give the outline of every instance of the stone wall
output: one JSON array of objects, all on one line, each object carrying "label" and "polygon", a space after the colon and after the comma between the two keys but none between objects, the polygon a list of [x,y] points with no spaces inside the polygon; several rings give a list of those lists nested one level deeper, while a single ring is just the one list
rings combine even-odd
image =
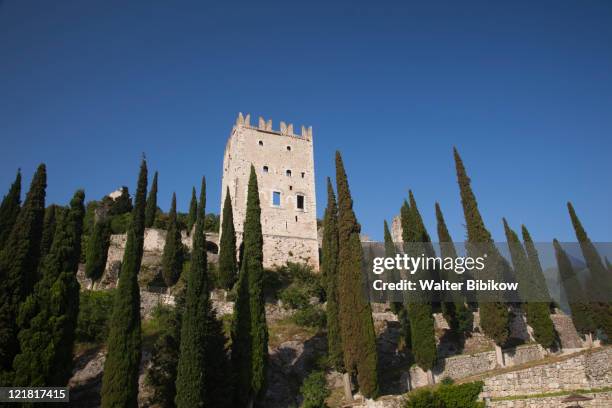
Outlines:
[{"label": "stone wall", "polygon": [[[533,398],[516,400],[502,401],[489,401],[486,406],[494,408],[552,408],[565,407],[569,405],[569,403],[562,403],[563,399],[567,398],[567,394],[562,396],[541,398]],[[580,406],[586,408],[608,408],[612,407],[612,392],[603,392],[601,393],[591,393],[579,394],[594,399],[591,401],[580,402]]]},{"label": "stone wall", "polygon": [[558,334],[561,345],[563,349],[575,349],[583,347],[583,342],[578,334],[570,316],[559,311],[556,313],[551,315],[551,319]]},{"label": "stone wall", "polygon": [[612,385],[612,348],[607,347],[589,351],[551,363],[537,366],[522,370],[500,374],[486,379],[482,395],[486,397],[505,397],[515,395],[526,395],[552,392],[599,388]]}]

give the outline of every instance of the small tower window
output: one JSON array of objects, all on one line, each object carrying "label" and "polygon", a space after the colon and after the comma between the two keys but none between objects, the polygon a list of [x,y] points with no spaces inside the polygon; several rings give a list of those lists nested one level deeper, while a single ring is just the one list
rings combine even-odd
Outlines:
[{"label": "small tower window", "polygon": [[297,209],[304,210],[304,195],[297,194]]},{"label": "small tower window", "polygon": [[273,191],[272,194],[272,206],[279,207],[280,207],[281,203],[281,193],[278,191]]},{"label": "small tower window", "polygon": [[258,146],[263,146],[263,141],[261,140],[259,140],[258,144],[260,145]]},{"label": "small tower window", "polygon": [[293,187],[291,184],[289,187],[290,192],[292,189],[293,191]]},{"label": "small tower window", "polygon": [[263,166],[263,171],[264,173],[268,173],[269,171],[269,170],[268,166]]},{"label": "small tower window", "polygon": [[292,175],[292,171],[290,170],[286,170],[286,176],[291,177]]},{"label": "small tower window", "polygon": [[291,151],[291,146],[286,146],[287,151]]},{"label": "small tower window", "polygon": [[298,222],[298,218],[299,217],[295,216],[295,222]]},{"label": "small tower window", "polygon": [[301,178],[304,178],[305,176],[305,172],[301,172]]}]

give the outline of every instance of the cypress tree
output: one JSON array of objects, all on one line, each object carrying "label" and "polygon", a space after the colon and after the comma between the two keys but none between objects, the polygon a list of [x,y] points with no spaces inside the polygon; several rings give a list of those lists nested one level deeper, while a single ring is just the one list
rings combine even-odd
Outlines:
[{"label": "cypress tree", "polygon": [[[16,320],[20,304],[32,291],[38,277],[37,270],[39,261],[43,219],[45,209],[46,169],[45,165],[41,163],[34,175],[26,198],[3,249],[0,253],[0,372],[6,372],[10,370],[14,357],[18,352],[17,327]],[[6,382],[6,377],[1,382]]]},{"label": "cypress tree", "polygon": [[560,279],[571,311],[572,319],[577,331],[583,334],[590,334],[595,332],[596,327],[592,319],[592,313],[583,288],[573,268],[570,258],[561,246],[559,242],[555,239],[553,243]]},{"label": "cypress tree", "polygon": [[221,231],[220,245],[218,266],[219,280],[222,287],[227,290],[232,288],[236,280],[238,267],[237,262],[236,236],[234,227],[233,214],[230,192],[228,186],[226,193],[223,210],[223,221]]},{"label": "cypress tree", "polygon": [[523,304],[523,308],[526,314],[528,324],[533,328],[535,340],[545,348],[550,348],[555,344],[556,334],[550,315],[550,310],[548,302],[540,302],[535,300],[541,296],[534,274],[526,253],[515,231],[510,228],[504,217],[503,223],[513,265],[518,278],[519,290]]},{"label": "cypress tree", "polygon": [[16,177],[10,188],[8,193],[4,197],[0,206],[0,251],[3,248],[10,234],[19,214],[21,201],[20,199],[21,189],[21,172],[18,170]]},{"label": "cypress tree", "polygon": [[[473,322],[473,313],[466,307],[465,298],[461,293],[454,291],[452,294],[452,302],[445,302],[443,305],[443,311],[451,329],[458,334],[468,333],[472,330]],[[448,258],[457,259],[458,256],[452,239],[449,232],[442,212],[439,203],[435,202],[435,207],[437,226],[438,239],[440,244],[440,255],[443,259]],[[460,283],[464,280],[451,270],[445,274],[447,279],[451,282]]]},{"label": "cypress tree", "polygon": [[214,407],[229,406],[228,396],[231,400],[231,393],[229,389],[229,366],[226,355],[225,344],[225,338],[222,332],[222,327],[213,310],[209,295],[209,289],[205,233],[204,233],[206,189],[205,181],[203,177],[199,205],[196,212],[196,221],[193,239],[192,262],[187,277],[186,287],[185,310],[182,320],[180,340],[180,354],[177,371],[175,403],[177,407],[193,407],[197,406]]},{"label": "cypress tree", "polygon": [[109,215],[119,215],[127,213],[133,211],[132,201],[129,192],[128,187],[124,186],[121,188],[121,192],[120,196],[115,199],[112,203],[109,209]]},{"label": "cypress tree", "polygon": [[156,171],[154,175],[149,193],[146,204],[145,219],[145,227],[150,228],[154,226],[157,210],[157,203],[158,181],[158,172]]},{"label": "cypress tree", "polygon": [[87,244],[86,255],[86,262],[85,275],[92,280],[92,285],[99,280],[102,276],[106,266],[108,252],[110,244],[111,229],[109,219],[101,216],[94,224],[93,230]]},{"label": "cypress tree", "polygon": [[76,192],[71,202],[69,212],[63,218],[57,229],[50,252],[42,263],[41,270],[42,276],[34,291],[21,306],[18,321],[20,331],[18,336],[21,352],[14,359],[15,385],[26,386],[64,386],[72,374],[72,355],[79,305],[79,293],[80,287],[76,277],[79,259],[84,212],[84,194],[81,190]]},{"label": "cypress tree", "polygon": [[546,299],[550,303],[551,298],[541,265],[538,252],[528,230],[525,225],[522,225],[522,235],[529,264],[536,288],[541,298]]},{"label": "cypress tree", "polygon": [[[412,345],[412,352],[415,359],[415,363],[423,370],[428,371],[432,369],[437,360],[433,313],[431,301],[431,297],[424,293],[417,293],[416,297],[418,301],[408,303],[408,316],[410,321]],[[419,257],[423,254],[428,257],[436,256],[428,233],[425,227],[414,197],[412,191],[409,191],[410,218],[412,229],[407,235],[408,241],[404,242],[406,246],[408,255],[412,257]],[[428,270],[422,268],[415,272],[420,279],[435,279],[435,274]]]},{"label": "cypress tree", "polygon": [[336,199],[330,178],[328,176],[327,181],[327,207],[324,214],[323,227],[322,253],[321,270],[326,286],[326,295],[327,303],[326,307],[327,321],[327,331],[328,351],[329,361],[332,367],[338,371],[343,371],[343,361],[342,344],[340,332],[338,288],[338,248],[339,244],[338,239],[338,215]]},{"label": "cypress tree", "polygon": [[113,303],[113,309],[109,323],[109,334],[107,342],[107,355],[104,366],[101,395],[103,408],[118,407],[137,407],[139,365],[141,357],[141,337],[140,296],[138,282],[138,275],[142,261],[144,237],[144,223],[147,182],[147,167],[144,157],[140,169],[131,223],[128,232],[127,241],[121,269],[120,276]]},{"label": "cypress tree", "polygon": [[195,187],[192,187],[192,193],[189,210],[187,222],[187,234],[191,234],[192,229],[196,222],[197,214],[197,205],[198,207],[196,196],[196,192]]},{"label": "cypress tree", "polygon": [[[487,266],[484,271],[486,278],[501,281],[503,264],[502,256],[494,245],[490,232],[486,229],[479,210],[475,196],[470,185],[471,181],[467,174],[461,158],[456,148],[454,148],[454,156],[458,181],[463,209],[467,227],[468,249],[473,257],[483,256],[483,252],[488,254]],[[498,299],[500,295],[493,297],[483,294],[480,300],[480,324],[485,334],[491,338],[500,346],[505,343],[509,335],[509,314],[507,305]]]},{"label": "cypress tree", "polygon": [[350,374],[356,374],[359,387],[362,394],[370,399],[379,395],[379,388],[377,367],[378,359],[376,348],[376,341],[372,317],[371,306],[365,295],[364,280],[362,272],[363,253],[359,235],[361,228],[353,210],[353,203],[346,174],[340,152],[336,151],[336,177],[338,200],[338,280],[339,317],[345,369]]},{"label": "cypress tree", "polygon": [[[386,220],[384,220],[384,243],[385,257],[389,258],[393,258],[397,255],[397,250],[390,231],[388,224]],[[403,308],[403,302],[392,301],[390,306],[394,314],[399,315],[399,314]],[[390,272],[390,277],[392,282],[399,282],[401,278],[398,271],[395,269]]]},{"label": "cypress tree", "polygon": [[588,294],[590,293],[590,299],[594,300],[590,306],[593,312],[593,320],[597,327],[603,331],[609,341],[612,341],[612,304],[607,301],[612,291],[612,280],[596,248],[590,240],[577,215],[571,203],[568,201],[567,206],[577,239],[580,245],[583,256],[590,273],[587,283]]},{"label": "cypress tree", "polygon": [[55,233],[57,223],[57,219],[61,215],[57,205],[49,205],[45,210],[43,225],[43,231],[41,239],[41,245],[40,256],[41,260],[45,258],[49,251],[51,247]]},{"label": "cypress tree", "polygon": [[255,400],[263,396],[266,388],[266,379],[268,360],[268,338],[263,291],[263,241],[260,217],[261,213],[257,180],[255,169],[251,166],[248,186],[246,215],[244,225],[243,245],[244,247],[237,286],[237,293],[232,324],[232,362],[236,379],[235,396],[237,406],[249,406]]},{"label": "cypress tree", "polygon": [[162,258],[162,276],[166,285],[169,287],[175,285],[179,278],[182,270],[183,262],[183,246],[180,232],[177,221],[176,202],[176,195],[173,194],[168,222],[168,228]]}]

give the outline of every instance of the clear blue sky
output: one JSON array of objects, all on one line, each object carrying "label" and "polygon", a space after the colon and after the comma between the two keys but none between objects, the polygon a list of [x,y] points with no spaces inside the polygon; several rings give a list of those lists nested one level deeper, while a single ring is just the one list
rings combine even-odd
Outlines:
[{"label": "clear blue sky", "polygon": [[89,1],[0,1],[0,195],[5,194],[18,166],[23,169],[26,186],[37,163],[47,162],[49,177],[48,202],[66,203],[77,187],[85,188],[89,199],[96,199],[124,184],[134,189],[141,151],[146,153],[151,170],[160,170],[159,204],[166,210],[173,190],[177,192],[180,208],[186,210],[191,189],[203,174],[209,179],[208,210],[218,212],[223,149],[238,111],[273,119],[276,129],[280,120],[313,126],[319,215],[325,207],[325,176],[333,174],[333,153],[338,148],[343,154],[358,217],[366,234],[382,239],[382,221],[396,214],[409,187],[413,189],[431,234],[435,236],[433,201],[440,201],[455,241],[465,237],[451,148],[456,144],[465,162],[486,223],[496,240],[504,240],[501,217],[506,216],[514,227],[526,222],[536,240],[575,240],[564,203],[572,200],[593,241],[611,241],[612,224],[612,1],[514,1],[510,2],[404,1],[247,2]]}]

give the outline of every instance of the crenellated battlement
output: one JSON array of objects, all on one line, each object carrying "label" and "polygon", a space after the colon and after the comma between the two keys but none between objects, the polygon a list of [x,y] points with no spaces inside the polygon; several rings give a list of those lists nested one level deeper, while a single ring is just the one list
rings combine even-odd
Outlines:
[{"label": "crenellated battlement", "polygon": [[252,126],[250,122],[250,114],[243,115],[240,111],[235,123],[235,126],[245,127],[276,134],[300,138],[312,141],[312,126],[304,127],[306,126],[301,126],[301,134],[294,133],[294,126],[290,123],[288,124],[283,121],[280,122],[280,130],[273,130],[272,119],[266,121],[262,116],[258,117],[258,126]]}]

